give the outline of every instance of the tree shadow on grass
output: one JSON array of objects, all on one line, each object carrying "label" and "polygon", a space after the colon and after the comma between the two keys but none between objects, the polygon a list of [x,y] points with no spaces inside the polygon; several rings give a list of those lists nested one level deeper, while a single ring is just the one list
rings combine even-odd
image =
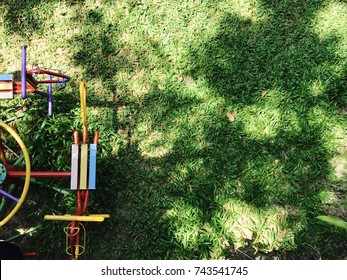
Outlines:
[{"label": "tree shadow on grass", "polygon": [[[60,1],[52,0],[47,1],[37,0],[5,0],[0,3],[0,10],[3,11],[4,19],[4,27],[6,33],[15,33],[26,38],[30,38],[32,35],[37,34],[42,35],[49,27],[44,24],[46,19],[54,16],[54,3],[60,3]],[[86,1],[82,0],[68,0],[63,3],[69,5],[83,4]],[[44,4],[46,8],[40,10]],[[45,12],[43,14],[42,10]]]},{"label": "tree shadow on grass", "polygon": [[[323,211],[320,194],[329,184],[330,160],[334,153],[334,148],[327,145],[327,131],[332,130],[324,120],[339,118],[345,105],[343,70],[335,75],[330,67],[337,63],[341,65],[339,58],[332,50],[339,40],[336,36],[322,39],[310,29],[310,22],[323,5],[324,1],[296,1],[294,9],[292,1],[261,1],[258,9],[267,15],[266,20],[253,21],[234,14],[226,14],[220,23],[220,30],[214,38],[191,49],[191,67],[184,72],[195,82],[207,84],[209,96],[204,99],[190,96],[187,92],[187,84],[175,81],[171,83],[171,89],[163,90],[153,84],[149,95],[143,97],[129,129],[130,144],[119,151],[115,163],[110,163],[111,157],[105,157],[102,162],[106,170],[117,169],[113,176],[113,184],[105,183],[104,202],[107,196],[120,203],[116,206],[109,205],[110,212],[120,215],[110,222],[109,231],[114,226],[123,229],[111,238],[105,237],[105,244],[116,242],[117,252],[103,254],[117,258],[233,258],[233,245],[237,240],[235,224],[227,225],[235,214],[229,209],[239,205],[258,214],[269,215],[265,220],[271,220],[270,215],[275,209],[282,237],[270,244],[261,243],[262,234],[260,225],[255,224],[248,234],[249,224],[242,220],[248,213],[240,213],[241,217],[235,219],[240,225],[245,245],[250,244],[259,250],[270,251],[275,250],[295,252],[284,256],[292,258],[315,258],[305,252],[308,246],[319,249],[323,258],[342,258],[344,242],[338,232],[320,230],[313,218]],[[76,55],[77,62],[81,64],[88,73],[94,73],[104,82],[112,77],[116,62],[103,66],[106,57],[116,52],[109,40],[103,35],[95,43],[86,38],[78,38],[84,47]],[[146,118],[151,123],[145,132],[135,138],[132,134]],[[154,137],[152,145],[156,151],[146,151],[141,140]],[[336,242],[331,248],[322,248],[322,241],[328,236]],[[95,56],[91,61],[83,51],[89,48],[95,48]],[[325,83],[326,87],[316,94],[313,85]],[[117,194],[110,190],[112,184],[118,185]],[[266,229],[276,235],[276,230]]]},{"label": "tree shadow on grass", "polygon": [[[211,41],[202,43],[191,51],[191,68],[186,72],[196,81],[205,81],[212,95],[217,99],[222,99],[221,107],[202,111],[203,101],[180,94],[185,89],[179,87],[172,91],[160,91],[152,87],[153,94],[143,99],[141,113],[151,115],[152,130],[168,136],[176,125],[181,130],[168,153],[158,158],[145,157],[137,167],[140,171],[143,165],[156,165],[164,173],[161,186],[163,190],[161,207],[167,210],[165,215],[169,231],[166,240],[176,240],[178,246],[165,256],[177,258],[179,250],[184,256],[195,258],[211,257],[215,241],[208,239],[208,227],[212,227],[215,234],[228,230],[222,223],[228,220],[219,217],[227,214],[225,208],[231,206],[227,203],[241,202],[266,214],[268,209],[275,208],[283,214],[278,223],[294,235],[292,240],[275,245],[272,249],[287,250],[300,249],[290,257],[299,258],[314,258],[304,252],[308,245],[319,250],[325,258],[343,258],[343,247],[345,242],[338,232],[319,230],[314,217],[323,211],[320,194],[330,183],[331,167],[329,161],[336,151],[328,144],[327,133],[333,128],[326,123],[327,119],[343,119],[343,107],[346,101],[344,79],[345,67],[333,50],[340,39],[333,36],[322,40],[310,27],[310,21],[323,5],[323,1],[296,1],[294,9],[290,0],[277,3],[262,1],[260,6],[268,15],[267,20],[256,22],[231,14],[225,15],[220,24],[220,31]],[[225,234],[227,241],[222,247],[226,248],[221,255],[230,256],[231,248],[227,246],[237,239],[231,234]],[[320,245],[327,236],[337,241],[330,249]],[[325,83],[327,87],[317,94],[311,85]],[[337,63],[343,68],[335,76],[332,66]],[[261,250],[268,250],[255,242],[256,238],[252,238],[251,244]],[[228,120],[227,115],[229,109],[235,110],[235,116]],[[144,236],[149,234],[153,239],[158,232],[151,234],[138,229]],[[267,116],[271,119],[264,125],[261,120]],[[144,229],[146,223],[135,218]],[[166,140],[159,139],[158,148]],[[155,176],[149,171],[147,176]]]},{"label": "tree shadow on grass", "polygon": [[4,16],[4,25],[6,33],[16,33],[22,36],[29,37],[33,34],[41,34],[44,29],[43,24],[44,18],[52,16],[49,11],[46,15],[41,15],[36,12],[36,8],[41,5],[51,1],[32,0],[20,1],[2,1],[2,8]]},{"label": "tree shadow on grass", "polygon": [[[324,116],[343,119],[342,108],[346,103],[344,79],[345,66],[332,51],[339,39],[333,36],[322,40],[310,29],[310,22],[323,3],[319,0],[309,4],[304,1],[296,1],[294,9],[291,1],[281,1],[277,3],[262,1],[261,8],[269,14],[265,21],[255,22],[231,14],[224,17],[220,25],[220,32],[209,42],[204,42],[192,52],[192,67],[188,73],[196,80],[203,79],[217,96],[224,98],[228,107],[232,107],[236,114],[236,123],[230,123],[225,119],[221,129],[211,126],[205,131],[206,141],[216,147],[204,155],[205,169],[210,169],[215,177],[206,178],[206,182],[211,182],[216,178],[220,178],[219,187],[229,181],[234,189],[229,194],[263,210],[272,205],[289,209],[288,216],[293,218],[298,213],[306,213],[301,217],[308,224],[295,236],[297,244],[310,241],[311,236],[305,238],[301,237],[311,232],[310,227],[314,227],[314,217],[322,210],[319,195],[329,182],[327,178],[330,168],[329,161],[334,153],[333,148],[326,145],[326,133],[330,128],[326,123],[317,121],[314,117]],[[273,135],[259,129],[256,136],[250,129],[250,120],[254,126],[262,127],[261,119],[267,110],[279,113],[278,120],[268,124],[277,126]],[[190,203],[196,203],[204,191],[205,203],[197,206],[209,211],[207,206],[215,203],[215,194],[210,190],[199,189],[195,199],[190,199]],[[320,92],[317,97],[311,88],[312,84],[327,81],[327,90]],[[335,76],[331,67],[337,63],[341,64],[342,70]],[[274,163],[272,171],[264,169],[270,159]],[[249,107],[255,115],[248,119],[241,115],[249,113]],[[217,156],[220,149],[224,152],[229,150],[234,151],[224,156]],[[239,182],[243,185],[241,191],[236,189]],[[185,146],[178,142],[177,148],[181,150]],[[240,169],[230,168],[231,162]],[[275,174],[279,166],[281,171]]]}]

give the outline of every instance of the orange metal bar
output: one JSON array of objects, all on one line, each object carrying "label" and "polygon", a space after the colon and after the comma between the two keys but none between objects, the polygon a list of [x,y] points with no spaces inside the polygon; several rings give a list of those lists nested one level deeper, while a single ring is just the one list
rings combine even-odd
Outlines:
[{"label": "orange metal bar", "polygon": [[100,132],[96,131],[94,137],[93,145],[94,144],[98,144],[99,137],[99,133]]},{"label": "orange metal bar", "polygon": [[[14,89],[14,93],[19,94],[21,94],[21,82],[14,81],[16,82],[13,83]],[[28,83],[26,83],[26,87],[27,87],[26,91],[30,93],[34,93],[36,90],[37,89],[33,87],[33,86]]]}]

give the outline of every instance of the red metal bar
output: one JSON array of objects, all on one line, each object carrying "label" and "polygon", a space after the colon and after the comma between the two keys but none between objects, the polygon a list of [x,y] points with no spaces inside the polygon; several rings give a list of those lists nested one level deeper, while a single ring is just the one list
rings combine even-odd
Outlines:
[{"label": "red metal bar", "polygon": [[74,131],[74,144],[78,144],[79,139],[78,132],[76,131]]},{"label": "red metal bar", "polygon": [[6,165],[7,163],[7,162],[3,146],[1,142],[1,139],[0,142],[0,153],[3,164]]},{"label": "red metal bar", "polygon": [[[14,81],[13,83],[14,89],[14,93],[19,94],[21,94],[21,82]],[[26,83],[26,91],[30,93],[34,93],[36,89],[37,88],[35,88],[31,85],[28,83]]]},{"label": "red metal bar", "polygon": [[97,130],[94,135],[94,139],[93,144],[98,144],[99,137],[99,133]]},{"label": "red metal bar", "polygon": [[[66,81],[66,83],[69,79],[69,77],[61,73],[51,71],[43,69],[32,69],[27,71],[27,74],[31,75],[34,74],[46,74],[54,76],[65,79]],[[57,79],[55,80],[50,79],[48,80],[38,80],[35,82],[40,83],[59,83],[62,82]]]},{"label": "red metal bar", "polygon": [[88,142],[88,131],[86,127],[83,127],[83,128],[82,143],[85,144],[89,143]]},{"label": "red metal bar", "polygon": [[23,257],[30,258],[37,256],[37,252],[24,252],[23,255]]},{"label": "red metal bar", "polygon": [[[32,178],[67,178],[71,177],[71,172],[69,171],[33,171],[30,173]],[[11,170],[7,170],[9,177],[20,178],[24,178],[25,176],[25,171],[19,171]]]}]

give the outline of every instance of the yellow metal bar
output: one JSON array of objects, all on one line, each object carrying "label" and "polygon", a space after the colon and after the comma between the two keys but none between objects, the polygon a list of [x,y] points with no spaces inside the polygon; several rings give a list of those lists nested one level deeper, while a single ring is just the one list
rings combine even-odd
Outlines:
[{"label": "yellow metal bar", "polygon": [[110,218],[110,214],[89,214],[89,216],[99,217]]},{"label": "yellow metal bar", "polygon": [[82,144],[81,147],[81,153],[80,172],[80,184],[79,189],[82,190],[86,190],[87,188],[87,177],[88,159],[88,145],[86,144]]},{"label": "yellow metal bar", "polygon": [[44,220],[59,221],[69,221],[88,222],[103,222],[106,217],[107,219],[109,216],[107,217],[107,214],[98,214],[100,215],[94,214],[94,215],[84,216],[65,215],[46,215],[44,216]]}]

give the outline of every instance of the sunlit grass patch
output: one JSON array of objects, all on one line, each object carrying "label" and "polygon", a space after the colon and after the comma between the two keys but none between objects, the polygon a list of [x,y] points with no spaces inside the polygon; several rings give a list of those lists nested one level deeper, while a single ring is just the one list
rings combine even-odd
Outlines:
[{"label": "sunlit grass patch", "polygon": [[199,257],[218,259],[224,258],[233,251],[249,245],[254,248],[254,252],[260,251],[265,252],[270,252],[274,250],[292,248],[295,246],[294,239],[294,232],[285,228],[285,212],[272,206],[267,209],[258,209],[240,201],[230,199],[225,201],[223,207],[214,212],[210,221],[204,221],[202,212],[188,204],[177,201],[174,208],[167,211],[163,219],[169,219],[173,229],[177,242],[181,243],[185,249],[195,250],[197,248],[204,246],[210,248],[210,254]]},{"label": "sunlit grass patch", "polygon": [[183,202],[181,204],[178,200],[177,205],[174,209],[168,210],[165,214],[165,218],[169,219],[174,223],[172,224],[174,231],[174,235],[178,242],[182,244],[184,249],[188,248],[193,249],[198,242],[200,234],[201,236],[202,227],[202,223],[201,218],[202,214],[199,209],[195,208],[190,205]]},{"label": "sunlit grass patch", "polygon": [[[339,41],[341,47],[340,51],[345,51],[347,46],[345,41],[347,34],[343,27],[347,25],[347,4],[342,1],[331,1],[316,14],[312,21],[312,26],[315,31],[319,35],[322,40],[329,39],[329,37],[336,36]],[[343,52],[339,53],[343,55]]]},{"label": "sunlit grass patch", "polygon": [[152,133],[146,133],[145,136],[145,140],[139,141],[139,149],[141,150],[141,154],[144,158],[151,157],[158,158],[163,157],[172,151],[172,143],[170,146],[170,139],[168,139],[164,136],[162,132],[154,131],[150,132]]},{"label": "sunlit grass patch", "polygon": [[257,106],[251,106],[244,110],[238,113],[239,119],[243,124],[245,132],[251,137],[257,139],[261,139],[272,138],[276,136],[278,132],[278,130],[281,125],[282,114],[280,108],[267,107],[266,105],[261,107]]},{"label": "sunlit grass patch", "polygon": [[229,200],[223,206],[223,214],[220,223],[229,238],[232,238],[235,249],[245,246],[250,242],[256,251],[259,250],[266,252],[277,250],[282,247],[286,247],[291,248],[294,244],[294,233],[284,227],[285,221],[284,213],[275,207],[271,206],[267,209],[259,209],[238,201],[236,200]]}]

